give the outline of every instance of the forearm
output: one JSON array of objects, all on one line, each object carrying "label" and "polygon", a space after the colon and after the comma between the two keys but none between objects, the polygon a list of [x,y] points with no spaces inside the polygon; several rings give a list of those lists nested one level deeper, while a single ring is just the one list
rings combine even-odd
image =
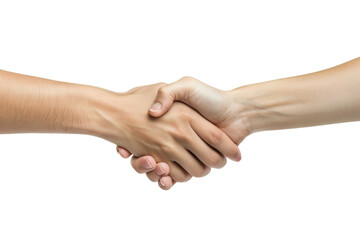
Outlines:
[{"label": "forearm", "polygon": [[84,133],[88,134],[95,132],[96,124],[94,120],[96,117],[96,108],[100,105],[99,101],[103,99],[101,96],[105,90],[89,86],[56,81],[13,73],[0,70],[0,133],[25,133],[29,132],[40,133]]},{"label": "forearm", "polygon": [[281,129],[311,126],[360,120],[360,58],[358,58],[338,66],[319,72],[250,85],[233,90],[230,94],[232,95],[236,102],[241,102],[241,106],[251,106],[253,107],[239,109],[239,115],[245,116],[252,132],[264,130]]}]

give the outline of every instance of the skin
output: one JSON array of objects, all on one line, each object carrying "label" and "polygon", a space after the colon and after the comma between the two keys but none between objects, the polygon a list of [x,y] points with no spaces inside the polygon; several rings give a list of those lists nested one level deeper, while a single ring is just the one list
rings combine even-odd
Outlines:
[{"label": "skin", "polygon": [[[166,190],[166,185],[173,184],[173,181],[182,182],[189,180],[191,176],[200,177],[207,175],[211,167],[220,168],[224,166],[226,162],[225,156],[235,160],[239,160],[240,153],[235,143],[222,131],[191,108],[181,103],[175,103],[171,109],[161,118],[155,118],[148,115],[147,111],[160,87],[166,86],[162,83],[135,88],[125,93],[118,93],[91,86],[56,81],[13,73],[0,70],[0,108],[2,112],[0,116],[0,133],[64,133],[85,134],[102,138],[117,145],[123,146],[137,156],[148,154],[149,157],[142,158],[143,163],[139,165],[134,157],[132,161],[133,168],[137,169],[141,166],[147,170],[152,169],[156,170],[147,174],[151,181],[159,181],[158,175],[166,176],[158,184]],[[158,164],[152,161],[153,158],[157,159]],[[125,151],[119,149],[120,153]],[[139,173],[144,171],[139,169]]]},{"label": "skin", "polygon": [[[360,121],[360,57],[356,59],[323,71],[244,86],[230,91],[221,91],[190,77],[185,77],[176,82],[160,88],[153,105],[149,110],[149,114],[154,117],[159,117],[169,110],[175,101],[181,101],[195,109],[203,116],[221,128],[238,145],[246,137],[256,132],[270,130],[296,128],[345,122]],[[136,170],[141,164],[143,157],[137,158],[133,166]],[[127,154],[131,154],[126,149],[122,149]],[[166,186],[167,190],[171,188],[170,184]]]}]

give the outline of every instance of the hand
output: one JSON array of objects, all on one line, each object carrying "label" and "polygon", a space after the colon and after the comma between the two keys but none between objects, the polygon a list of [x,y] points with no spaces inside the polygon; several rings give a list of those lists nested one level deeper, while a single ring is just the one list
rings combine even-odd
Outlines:
[{"label": "hand", "polygon": [[[216,89],[190,77],[185,77],[174,83],[160,87],[153,105],[149,110],[149,114],[155,117],[159,117],[166,113],[171,107],[174,101],[180,101],[185,103],[198,111],[203,116],[213,123],[226,133],[236,144],[240,144],[244,139],[247,136],[252,132],[248,123],[246,115],[242,115],[247,111],[244,111],[254,107],[251,103],[242,102],[239,106],[239,102],[234,99],[231,91],[227,92]],[[140,170],[135,167],[142,165],[144,158],[136,158],[134,166],[135,170]],[[119,153],[122,157],[132,154],[125,149],[120,148]],[[149,174],[155,174],[150,169]],[[172,186],[166,185],[167,190]],[[164,181],[165,184],[168,180]]]},{"label": "hand", "polygon": [[159,88],[158,93],[153,104],[149,110],[149,114],[154,117],[159,117],[166,113],[171,107],[175,101],[179,101],[185,103],[200,113],[204,117],[224,131],[236,144],[240,144],[244,139],[247,136],[251,133],[248,122],[244,116],[241,116],[241,112],[246,110],[246,108],[253,107],[251,104],[243,102],[240,107],[238,102],[233,98],[231,91],[227,92],[212,87],[192,77],[184,77],[177,81]]},{"label": "hand", "polygon": [[[136,88],[125,93],[121,101],[112,100],[114,108],[105,109],[101,114],[105,120],[103,123],[105,129],[109,129],[105,135],[100,136],[108,140],[126,148],[136,156],[140,156],[149,154],[159,162],[166,162],[169,166],[171,170],[170,177],[177,182],[187,181],[191,176],[200,177],[205,175],[210,171],[210,167],[222,168],[225,164],[226,160],[221,154],[233,159],[239,158],[240,153],[237,147],[228,136],[212,124],[206,120],[198,113],[184,104],[178,103],[174,104],[173,108],[162,118],[156,119],[148,116],[147,111],[158,90],[163,84],[157,84],[148,86]],[[126,111],[121,111],[121,109],[116,109],[116,105],[126,103]]]}]

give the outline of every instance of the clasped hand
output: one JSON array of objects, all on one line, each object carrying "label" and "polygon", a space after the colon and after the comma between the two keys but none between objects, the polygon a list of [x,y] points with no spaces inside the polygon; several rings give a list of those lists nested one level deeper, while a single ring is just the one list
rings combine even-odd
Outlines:
[{"label": "clasped hand", "polygon": [[226,163],[226,157],[238,162],[242,157],[237,146],[250,132],[243,118],[235,117],[235,112],[240,110],[235,107],[230,93],[213,88],[191,77],[185,77],[170,85],[158,84],[135,88],[126,93],[130,107],[123,117],[128,119],[125,127],[128,131],[128,138],[121,146],[117,146],[117,150],[122,157],[126,158],[133,154],[131,162],[134,169],[139,173],[146,173],[150,181],[159,182],[160,187],[165,190],[170,189],[175,182],[186,182],[192,177],[202,177],[208,174],[211,168],[222,168]]}]

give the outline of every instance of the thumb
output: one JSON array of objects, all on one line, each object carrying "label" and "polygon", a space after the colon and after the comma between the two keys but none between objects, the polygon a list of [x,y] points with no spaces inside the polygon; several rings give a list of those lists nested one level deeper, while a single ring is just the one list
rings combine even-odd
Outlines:
[{"label": "thumb", "polygon": [[182,80],[184,79],[182,79],[174,83],[170,84],[169,84],[158,89],[157,95],[154,101],[154,102],[149,109],[149,114],[154,117],[159,117],[166,113],[171,107],[174,101],[181,101],[186,103],[186,97],[191,88],[189,88],[188,84],[189,83]]}]

